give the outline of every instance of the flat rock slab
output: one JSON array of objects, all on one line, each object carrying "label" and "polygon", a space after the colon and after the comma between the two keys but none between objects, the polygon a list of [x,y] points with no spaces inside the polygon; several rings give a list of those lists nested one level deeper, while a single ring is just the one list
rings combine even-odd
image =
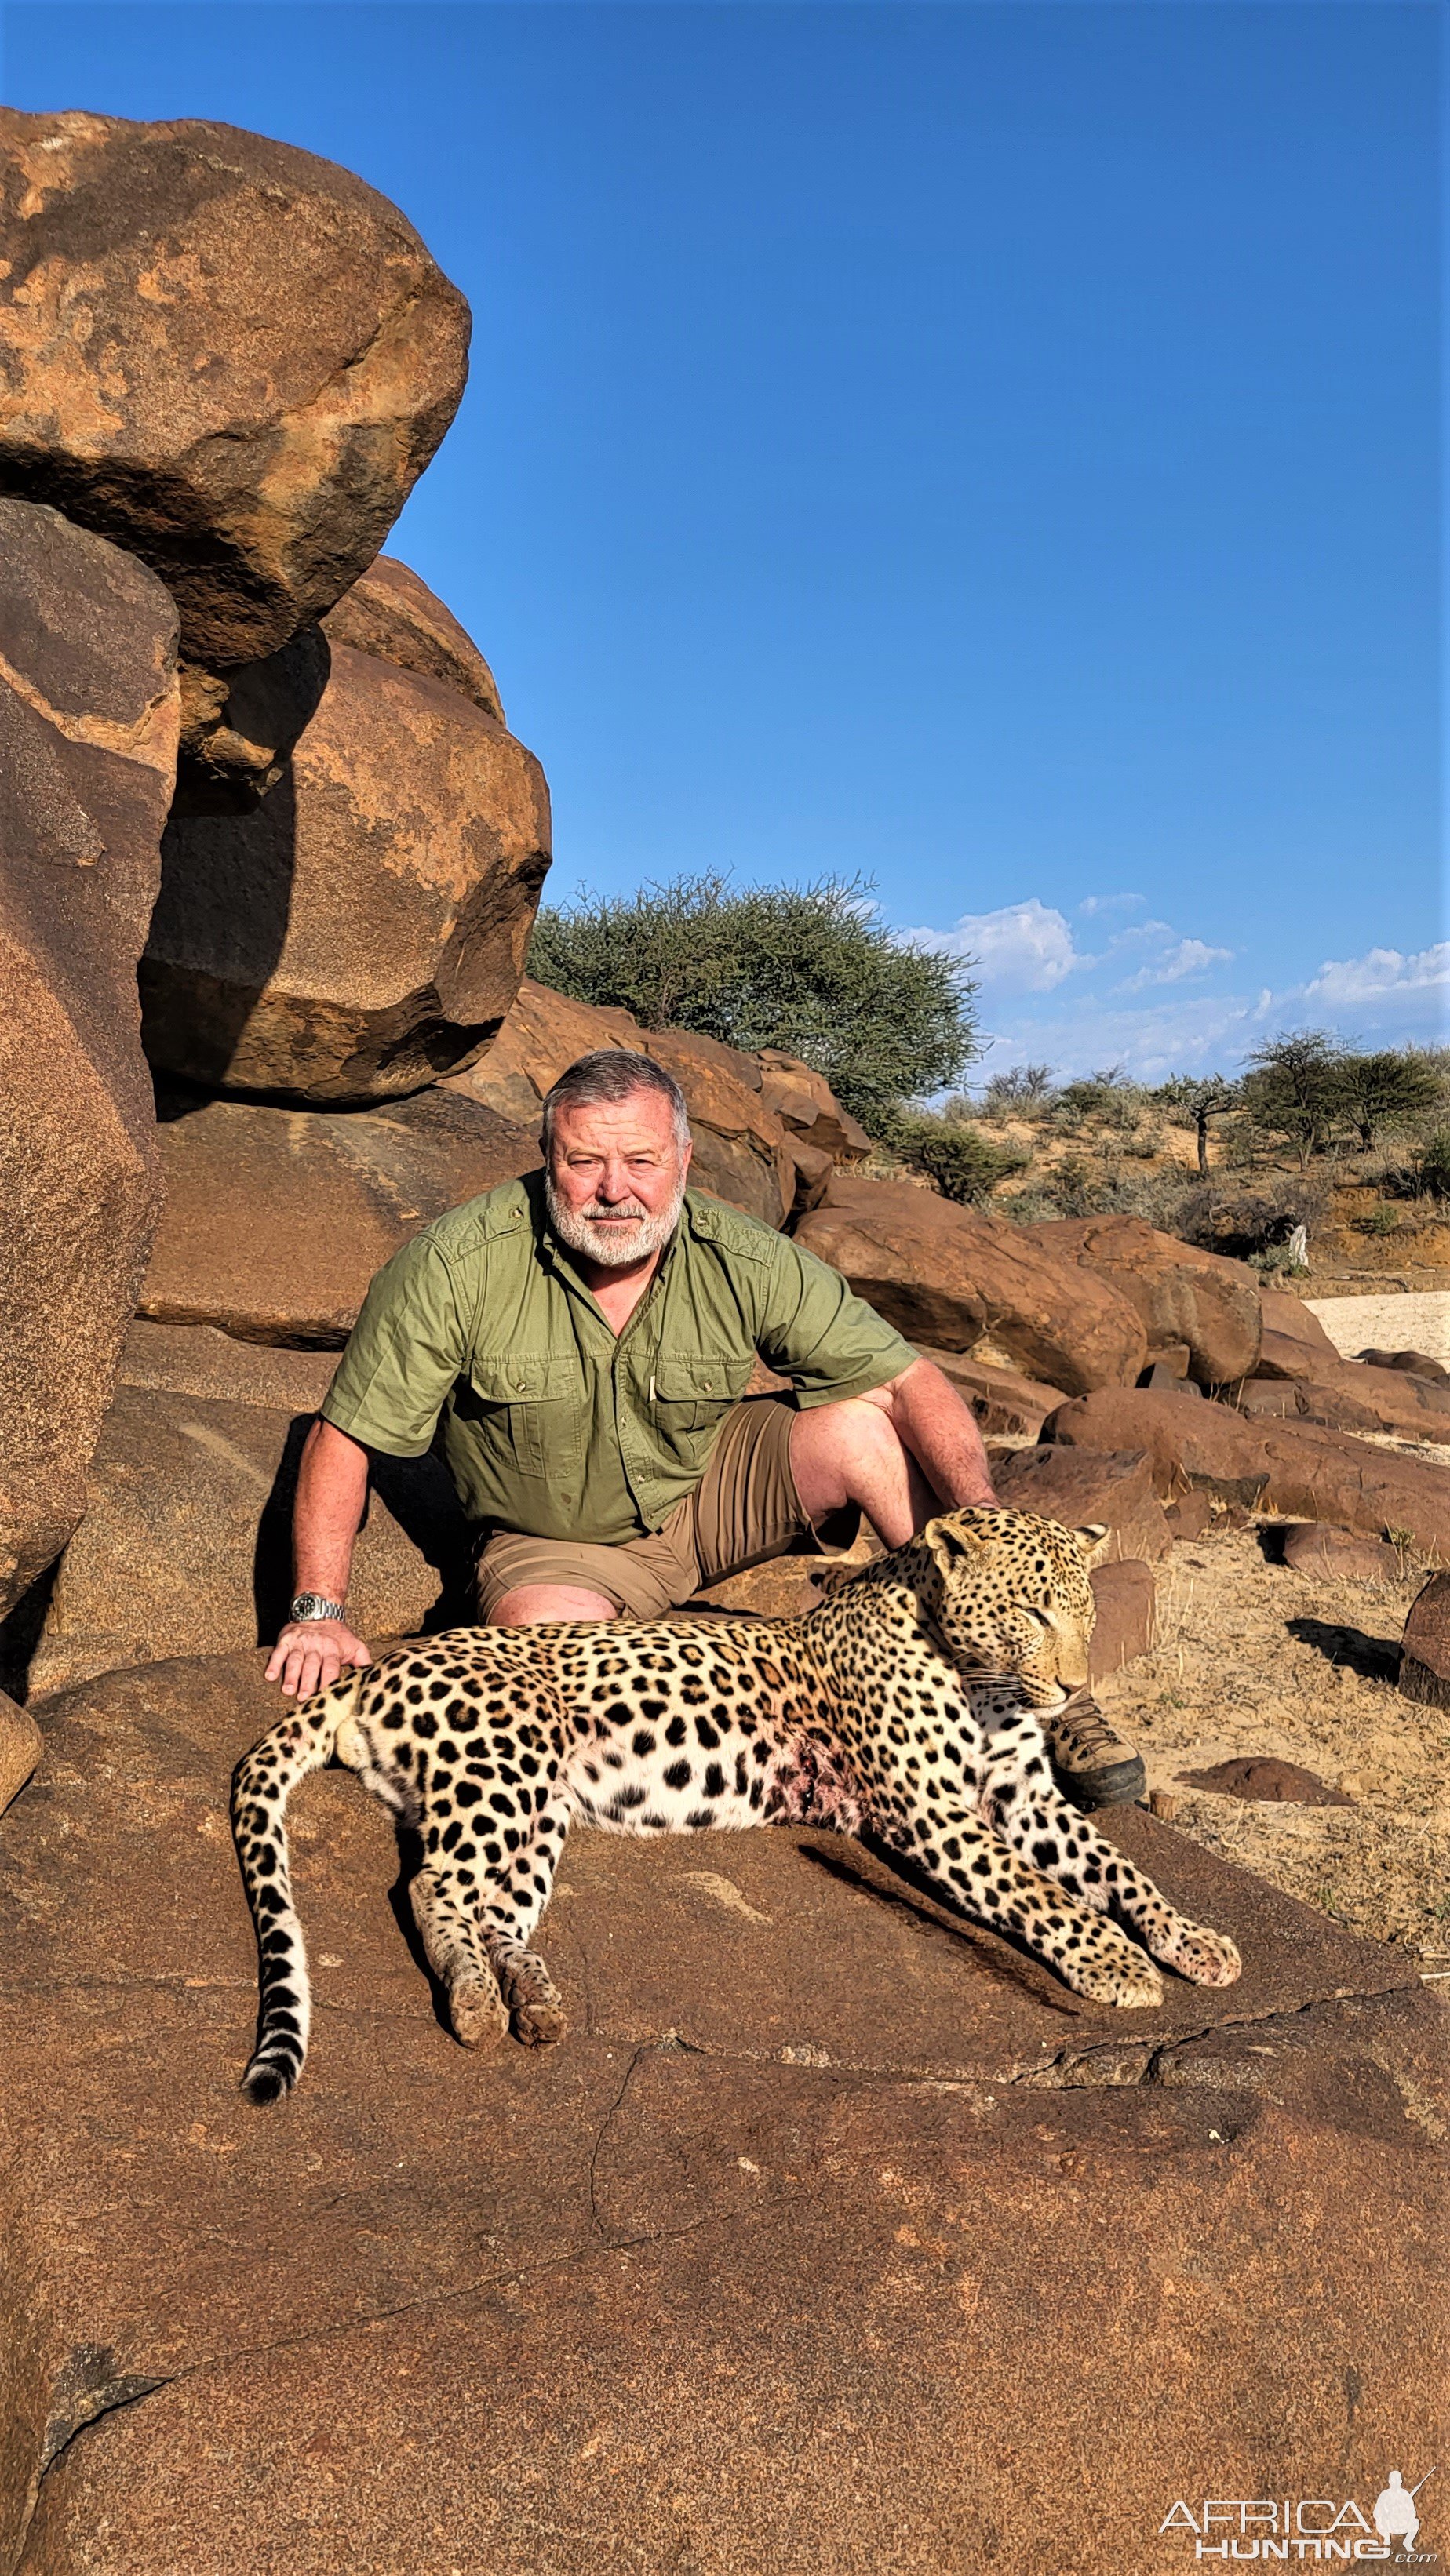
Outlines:
[{"label": "flat rock slab", "polygon": [[1132,1811],[1110,1826],[1184,1906],[1234,1932],[1248,1966],[1227,1995],[1171,1984],[1162,2012],[1125,2015],[1084,2004],[1006,1943],[961,1921],[851,1842],[779,1831],[648,1843],[576,1833],[541,1935],[573,2019],[557,2051],[474,2061],[451,2042],[399,1924],[399,1858],[387,1818],[342,1774],[312,1780],[294,1803],[293,1851],[319,2006],[301,2090],[270,2116],[235,2091],[254,2023],[254,1953],[225,1820],[230,1766],[280,1707],[248,1654],[120,1672],[46,1704],[43,1768],[0,1827],[7,1914],[3,2177],[7,2534],[22,2576],[436,2576],[568,2576],[606,2564],[702,2571],[1146,2570],[1178,2564],[1157,2529],[1178,2495],[1378,2492],[1387,2458],[1437,2456],[1442,2321],[1433,2120],[1444,2025],[1413,1971]]}]

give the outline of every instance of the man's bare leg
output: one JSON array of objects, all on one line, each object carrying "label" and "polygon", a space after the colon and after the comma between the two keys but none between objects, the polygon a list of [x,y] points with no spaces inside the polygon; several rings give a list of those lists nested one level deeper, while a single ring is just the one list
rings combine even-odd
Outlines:
[{"label": "man's bare leg", "polygon": [[517,1626],[558,1621],[589,1621],[614,1620],[619,1614],[610,1598],[585,1587],[560,1584],[537,1583],[516,1586],[503,1596],[486,1624]]},{"label": "man's bare leg", "polygon": [[796,1413],[790,1431],[790,1465],[802,1507],[815,1527],[850,1504],[859,1505],[887,1549],[905,1544],[943,1505],[883,1410],[866,1398],[851,1398]]}]

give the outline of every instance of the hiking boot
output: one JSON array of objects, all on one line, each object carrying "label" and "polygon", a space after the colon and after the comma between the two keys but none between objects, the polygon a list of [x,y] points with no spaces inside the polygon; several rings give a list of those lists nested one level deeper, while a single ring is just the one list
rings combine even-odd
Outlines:
[{"label": "hiking boot", "polygon": [[1135,1802],[1146,1794],[1145,1764],[1134,1746],[1106,1719],[1088,1689],[1070,1695],[1059,1710],[1042,1712],[1042,1726],[1056,1784],[1061,1794],[1078,1809],[1087,1811]]}]

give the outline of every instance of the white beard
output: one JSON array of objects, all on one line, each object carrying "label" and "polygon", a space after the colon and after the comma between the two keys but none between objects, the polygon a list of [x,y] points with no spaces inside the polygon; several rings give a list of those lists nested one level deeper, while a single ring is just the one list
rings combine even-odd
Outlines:
[{"label": "white beard", "polygon": [[686,1187],[683,1176],[665,1208],[654,1212],[646,1211],[639,1201],[631,1200],[608,1212],[617,1219],[623,1214],[638,1220],[625,1226],[597,1223],[597,1219],[606,1213],[595,1204],[579,1212],[568,1207],[557,1192],[551,1174],[545,1173],[546,1208],[553,1231],[568,1248],[602,1267],[623,1268],[645,1260],[665,1246],[678,1222]]}]

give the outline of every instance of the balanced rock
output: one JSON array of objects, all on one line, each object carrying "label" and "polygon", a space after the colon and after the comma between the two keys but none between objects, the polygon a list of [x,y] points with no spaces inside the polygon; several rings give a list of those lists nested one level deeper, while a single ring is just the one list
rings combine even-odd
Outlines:
[{"label": "balanced rock", "polygon": [[381,554],[323,618],[321,630],[329,643],[365,652],[394,666],[436,679],[460,694],[501,725],[507,723],[494,678],[487,662],[464,628],[414,571],[397,560]]},{"label": "balanced rock", "polygon": [[342,1348],[374,1273],[419,1227],[456,1205],[540,1164],[535,1137],[475,1103],[437,1089],[370,1112],[332,1115],[221,1100],[204,1104],[168,1099],[160,1136],[167,1204],[139,1301],[139,1313],[164,1324],[211,1324],[243,1340],[325,1349]]},{"label": "balanced rock", "polygon": [[[295,1414],[270,1404],[122,1385],[106,1418],[91,1464],[85,1515],[63,1556],[28,1681],[33,1699],[118,1667],[271,1643],[285,1620],[292,1589],[290,1524],[298,1464],[313,1408]],[[468,1531],[450,1479],[438,1458],[394,1459],[371,1459],[369,1509],[355,1549],[348,1615],[357,1633],[369,1640],[416,1633],[443,1602],[438,1624],[470,1617]],[[243,1356],[261,1363],[300,1355],[255,1351]]]},{"label": "balanced rock", "polygon": [[1414,1601],[1405,1625],[1398,1686],[1404,1696],[1419,1703],[1439,1707],[1450,1707],[1450,1573],[1433,1574]]},{"label": "balanced rock", "polygon": [[215,671],[267,657],[332,605],[366,568],[455,413],[466,375],[469,310],[398,209],[346,170],[302,150],[228,126],[192,120],[145,124],[86,113],[0,113],[0,254],[7,266],[0,346],[7,395],[0,430],[0,485],[45,502],[129,549],[163,578],[179,606],[184,655]]},{"label": "balanced rock", "polygon": [[1226,1384],[1250,1374],[1257,1363],[1261,1329],[1258,1281],[1247,1267],[1162,1233],[1137,1218],[1113,1216],[1039,1223],[1025,1230],[1055,1258],[1076,1263],[1112,1285],[1139,1312],[1151,1354],[1160,1346],[1187,1345],[1187,1374],[1200,1385]]},{"label": "balanced rock", "polygon": [[159,1168],[150,1085],[140,1043],[135,974],[159,880],[161,833],[173,786],[178,720],[174,606],[160,583],[131,557],[44,507],[0,498],[0,603],[7,673],[0,685],[0,1040],[0,1460],[0,1609],[11,1603],[56,1556],[82,1511],[86,1466],[105,1407],[159,1207]]},{"label": "balanced rock", "polygon": [[1312,1577],[1392,1583],[1399,1579],[1400,1561],[1396,1550],[1385,1542],[1361,1531],[1312,1522],[1285,1523],[1281,1537],[1282,1561],[1290,1570]]},{"label": "balanced rock", "polygon": [[496,1031],[515,996],[549,853],[548,795],[540,764],[495,720],[443,683],[339,645],[323,697],[278,783],[252,811],[175,816],[166,834],[162,888],[141,973],[146,1045],[153,1065],[195,1083],[316,1103],[358,1103],[414,1092],[479,1048]]},{"label": "balanced rock", "polygon": [[1306,1421],[1249,1421],[1226,1405],[1135,1388],[1106,1389],[1062,1405],[1045,1423],[1042,1438],[1097,1450],[1138,1447],[1152,1458],[1155,1489],[1166,1500],[1193,1486],[1231,1505],[1329,1522],[1379,1535],[1400,1530],[1431,1561],[1450,1563],[1450,1470]]},{"label": "balanced rock", "polygon": [[220,672],[192,662],[181,665],[181,725],[176,814],[245,812],[281,780],[287,756],[318,707],[330,672],[330,650],[320,625],[305,626],[270,656]]},{"label": "balanced rock", "polygon": [[811,1148],[796,1144],[763,1102],[758,1060],[709,1038],[677,1030],[649,1032],[627,1011],[580,1003],[526,977],[497,1037],[478,1060],[441,1086],[521,1123],[536,1123],[544,1096],[571,1062],[602,1047],[647,1054],[673,1074],[685,1094],[694,1145],[691,1183],[778,1227],[798,1200],[802,1160],[808,1162],[807,1187],[824,1187],[825,1177]]},{"label": "balanced rock", "polygon": [[1030,1228],[1019,1228],[909,1184],[868,1181],[837,1170],[819,1207],[797,1227],[797,1241],[845,1273],[853,1288],[912,1340],[946,1350],[968,1351],[989,1334],[1019,1370],[1077,1395],[1098,1387],[1131,1386],[1145,1364],[1146,1332],[1134,1307],[1112,1284],[1046,1250]]},{"label": "balanced rock", "polygon": [[1089,1651],[1089,1683],[1095,1686],[1127,1663],[1152,1651],[1156,1633],[1156,1588],[1151,1566],[1140,1560],[1127,1559],[1094,1567],[1090,1576],[1097,1614]]},{"label": "balanced rock", "polygon": [[1057,1444],[1022,1449],[998,1463],[993,1479],[1003,1507],[1051,1519],[1068,1528],[1100,1523],[1109,1530],[1102,1563],[1157,1559],[1168,1553],[1172,1536],[1161,1503],[1154,1492],[1151,1460],[1145,1452],[1101,1452]]}]

